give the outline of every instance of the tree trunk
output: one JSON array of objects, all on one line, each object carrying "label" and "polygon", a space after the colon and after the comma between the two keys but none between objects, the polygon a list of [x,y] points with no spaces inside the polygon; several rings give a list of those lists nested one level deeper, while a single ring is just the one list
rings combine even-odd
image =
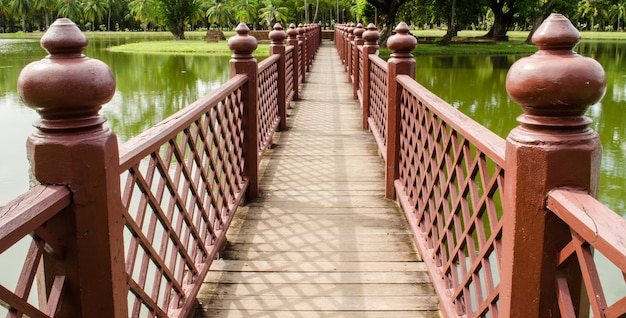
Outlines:
[{"label": "tree trunk", "polygon": [[533,36],[535,32],[542,23],[545,17],[543,15],[539,14],[535,16],[533,20],[533,25],[530,32],[529,32],[528,36],[525,41],[526,44],[533,44],[532,39]]},{"label": "tree trunk", "polygon": [[492,1],[491,6],[490,6],[494,15],[494,22],[487,34],[482,37],[486,38],[490,38],[494,39],[498,41],[505,41],[509,39],[506,35],[509,28],[513,21],[513,16],[515,12],[513,8],[510,8],[508,12],[505,13],[503,12],[504,2]]}]

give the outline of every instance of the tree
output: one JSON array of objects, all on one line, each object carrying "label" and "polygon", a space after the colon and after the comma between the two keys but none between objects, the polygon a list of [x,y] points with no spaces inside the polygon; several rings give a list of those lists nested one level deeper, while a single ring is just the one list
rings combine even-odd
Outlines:
[{"label": "tree", "polygon": [[45,26],[47,29],[50,25],[50,12],[54,9],[57,4],[56,0],[34,0],[33,5],[36,9],[45,11],[44,12],[45,18]]},{"label": "tree", "polygon": [[622,0],[622,1],[612,5],[609,12],[610,16],[617,19],[617,31],[621,31],[622,29],[622,22],[626,16],[626,1]]},{"label": "tree", "polygon": [[232,21],[233,15],[230,7],[226,4],[224,0],[212,0],[210,5],[206,12],[206,16],[209,23],[217,23],[219,30],[222,30],[223,25],[228,24]]},{"label": "tree", "polygon": [[395,27],[396,21],[395,21],[399,8],[409,0],[393,0],[389,1],[381,0],[368,0],[369,3],[377,9],[378,9],[378,13],[381,20],[381,36],[379,42],[381,46],[386,47],[386,43],[391,34]]},{"label": "tree", "polygon": [[259,0],[241,0],[235,4],[234,9],[236,12],[235,17],[239,22],[248,23],[252,24],[254,30],[256,28],[259,20],[258,13],[261,9],[261,5]]},{"label": "tree", "polygon": [[26,20],[29,16],[33,8],[33,6],[30,0],[11,0],[10,5],[11,11],[13,15],[20,17],[22,30],[23,32],[27,32],[26,25]]},{"label": "tree", "polygon": [[514,17],[517,12],[517,9],[515,5],[516,0],[490,0],[489,6],[493,13],[494,17],[494,21],[488,33],[484,37],[488,38],[492,38],[497,40],[506,38],[506,34],[508,30],[512,25],[514,21]]},{"label": "tree", "polygon": [[577,3],[567,0],[532,0],[526,2],[524,6],[519,6],[519,11],[521,15],[525,17],[532,26],[525,43],[532,44],[532,37],[545,18],[547,18],[552,12],[559,12],[565,15],[568,15],[574,12]]},{"label": "tree", "polygon": [[199,9],[199,2],[195,0],[156,0],[158,14],[160,19],[172,34],[176,40],[184,40],[185,38],[184,33],[186,24],[194,22],[192,17],[197,17],[197,13]]},{"label": "tree", "polygon": [[135,20],[146,26],[150,24],[158,24],[157,14],[155,10],[155,0],[131,0],[129,3],[129,9],[132,16]]},{"label": "tree", "polygon": [[61,0],[58,5],[58,16],[63,17],[69,18],[73,21],[78,21],[81,19],[82,13],[81,5],[79,0]]},{"label": "tree", "polygon": [[101,21],[103,17],[107,12],[108,8],[108,3],[103,1],[95,0],[86,0],[83,4],[83,11],[84,17],[86,21],[91,21],[91,28],[93,32],[94,28],[97,21]]},{"label": "tree", "polygon": [[286,18],[287,8],[282,6],[279,0],[264,0],[265,7],[261,8],[259,15],[260,18],[265,21],[268,28],[272,28],[274,21],[279,22],[284,24]]}]

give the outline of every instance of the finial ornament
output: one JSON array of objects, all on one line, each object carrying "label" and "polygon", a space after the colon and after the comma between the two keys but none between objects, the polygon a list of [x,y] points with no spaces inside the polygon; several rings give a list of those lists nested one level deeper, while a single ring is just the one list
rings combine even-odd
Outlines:
[{"label": "finial ornament", "polygon": [[371,23],[367,26],[367,30],[363,32],[362,36],[365,41],[365,44],[370,45],[375,45],[380,37],[380,35],[376,28],[376,26],[372,23]]},{"label": "finial ornament", "polygon": [[87,38],[70,19],[60,18],[54,22],[40,40],[41,46],[50,54],[41,60],[30,63],[21,72],[18,78],[18,93],[24,103],[38,112],[41,118],[34,125],[41,130],[52,131],[83,129],[90,127],[101,126],[105,119],[98,114],[103,104],[111,100],[115,92],[115,79],[109,67],[104,63],[98,60],[88,58],[82,54],[88,43]]},{"label": "finial ornament", "polygon": [[355,38],[361,38],[365,30],[363,27],[364,26],[360,23],[358,23],[355,27],[353,31],[353,33],[355,36]]},{"label": "finial ornament", "polygon": [[287,34],[289,39],[296,39],[299,33],[294,23],[292,23],[289,25],[289,29],[287,30]]},{"label": "finial ornament", "polygon": [[255,37],[249,35],[250,28],[244,23],[240,23],[235,30],[237,34],[229,39],[228,44],[230,50],[233,51],[233,58],[252,58],[252,52],[258,47],[258,43]]},{"label": "finial ornament", "polygon": [[408,25],[404,22],[400,22],[397,26],[395,30],[396,34],[388,38],[387,42],[387,46],[392,52],[392,57],[404,57],[411,56],[411,51],[416,48],[417,44],[417,39],[413,36],[409,34],[409,29]]},{"label": "finial ornament", "polygon": [[269,37],[272,42],[272,44],[282,44],[286,37],[286,33],[283,31],[283,27],[280,23],[276,23],[273,27],[273,30],[269,33]]},{"label": "finial ornament", "polygon": [[601,99],[606,89],[606,75],[601,65],[593,59],[581,56],[574,52],[573,48],[580,41],[580,34],[567,18],[559,14],[551,14],[537,30],[532,39],[539,49],[534,55],[520,59],[510,67],[506,80],[506,89],[511,99],[522,106],[524,113],[518,119],[521,125],[528,128],[537,127],[563,129],[569,127],[573,129],[586,128],[591,120],[583,115],[589,107]]}]

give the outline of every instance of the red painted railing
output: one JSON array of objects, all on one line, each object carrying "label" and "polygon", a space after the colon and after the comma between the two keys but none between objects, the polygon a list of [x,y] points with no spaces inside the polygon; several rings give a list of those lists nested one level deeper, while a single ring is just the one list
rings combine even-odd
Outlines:
[{"label": "red painted railing", "polygon": [[[606,81],[603,70],[596,61],[575,55],[572,50],[580,35],[563,16],[553,14],[532,38],[539,48],[537,55],[517,61],[509,72],[506,85],[510,95],[526,111],[519,119],[520,125],[504,140],[461,113],[414,81],[416,65],[411,54],[416,42],[403,22],[386,44],[393,53],[387,63],[376,56],[378,34],[372,24],[363,32],[360,25],[340,25],[335,28],[335,41],[339,55],[357,92],[355,96],[363,108],[363,125],[372,131],[386,164],[387,198],[397,199],[411,224],[416,245],[427,266],[440,299],[441,313],[447,317],[569,317],[588,316],[590,310],[594,317],[621,317],[626,315],[626,296],[607,305],[593,252],[599,252],[624,275],[626,271],[626,221],[596,200],[600,150],[598,135],[588,127],[590,121],[584,115],[585,109],[603,96]],[[362,81],[353,79],[361,70],[365,73]],[[359,33],[366,43],[359,44]]]},{"label": "red painted railing", "polygon": [[[304,77],[301,72],[311,60],[314,53],[295,47],[317,49],[320,28],[312,25],[301,28],[300,40],[290,37],[289,48],[283,45],[286,35],[278,24],[271,33],[270,57],[258,64],[251,54],[258,44],[245,25],[240,25],[228,45],[234,53],[231,62],[232,78],[217,89],[118,148],[115,135],[102,125],[104,121],[98,110],[113,97],[115,83],[110,70],[101,62],[83,57],[82,52],[87,44],[86,38],[71,21],[59,18],[42,38],[42,45],[50,54],[47,58],[25,67],[17,84],[24,102],[37,110],[42,118],[36,125],[40,130],[29,138],[29,151],[34,175],[41,184],[0,208],[0,249],[2,253],[30,235],[32,242],[16,287],[0,286],[0,305],[7,308],[11,317],[25,315],[32,317],[186,317],[193,313],[196,295],[209,268],[225,243],[225,235],[240,202],[258,195],[258,163],[275,130],[284,127],[288,99],[297,98],[298,87]],[[29,298],[36,284],[39,304],[35,306]]]}]

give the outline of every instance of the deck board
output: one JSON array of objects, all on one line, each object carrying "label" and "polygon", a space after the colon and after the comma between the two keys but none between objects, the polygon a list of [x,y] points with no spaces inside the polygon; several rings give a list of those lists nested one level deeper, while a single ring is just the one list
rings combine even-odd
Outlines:
[{"label": "deck board", "polygon": [[396,204],[384,198],[384,165],[371,134],[360,127],[360,109],[352,96],[352,88],[331,44],[323,43],[301,92],[301,100],[294,102],[288,118],[288,130],[276,134],[273,147],[266,152],[260,171],[260,197],[240,207],[227,235],[228,243],[220,259],[215,261],[198,296],[199,304],[195,317],[439,317],[437,298],[424,265],[416,252],[406,220]]}]

